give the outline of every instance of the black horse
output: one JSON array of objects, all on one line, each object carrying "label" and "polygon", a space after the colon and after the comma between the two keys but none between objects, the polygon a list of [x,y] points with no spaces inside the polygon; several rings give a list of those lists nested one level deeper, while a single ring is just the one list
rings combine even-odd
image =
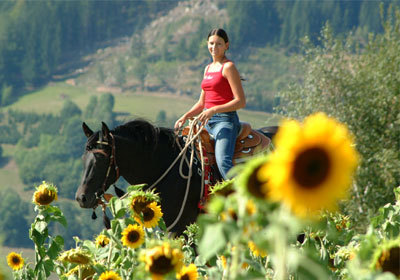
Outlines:
[{"label": "black horse", "polygon": [[[184,146],[183,140],[175,135],[174,131],[168,128],[156,127],[144,120],[134,120],[110,130],[104,122],[100,131],[94,132],[84,123],[82,124],[83,130],[88,139],[86,145],[86,150],[83,157],[84,163],[84,171],[81,183],[76,193],[76,199],[82,208],[93,208],[98,204],[98,199],[121,175],[131,185],[146,183],[148,187],[158,180],[171,165],[181,151],[178,145]],[[177,162],[162,180],[155,185],[156,192],[160,195],[164,221],[171,232],[181,234],[189,224],[195,222],[200,210],[198,206],[202,194],[201,183],[201,176],[195,167],[191,178],[186,201],[185,198],[187,179],[182,178]],[[263,134],[273,135],[277,130],[272,126],[270,129],[264,129]],[[189,171],[188,165],[183,165],[183,174],[187,175]]]}]

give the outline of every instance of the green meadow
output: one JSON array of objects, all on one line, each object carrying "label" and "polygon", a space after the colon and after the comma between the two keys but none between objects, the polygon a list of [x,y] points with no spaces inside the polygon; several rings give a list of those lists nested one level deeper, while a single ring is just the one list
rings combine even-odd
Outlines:
[{"label": "green meadow", "polygon": [[[137,93],[130,91],[119,93],[114,93],[115,99],[114,111],[119,115],[120,120],[127,121],[133,118],[143,118],[151,121],[155,121],[157,114],[163,109],[169,118],[173,116],[178,117],[190,108],[196,100],[186,96],[179,96],[168,94],[157,94],[145,92]],[[92,95],[100,95],[104,92],[99,92],[94,89],[86,87],[69,85],[64,82],[56,82],[42,88],[22,97],[16,102],[4,109],[20,110],[25,112],[48,113],[57,113],[62,107],[64,102],[68,99],[74,102],[82,109],[88,104],[89,100]],[[279,118],[275,115],[269,113],[244,110],[240,110],[239,115],[242,121],[249,122],[254,128],[271,125],[276,125]]]}]

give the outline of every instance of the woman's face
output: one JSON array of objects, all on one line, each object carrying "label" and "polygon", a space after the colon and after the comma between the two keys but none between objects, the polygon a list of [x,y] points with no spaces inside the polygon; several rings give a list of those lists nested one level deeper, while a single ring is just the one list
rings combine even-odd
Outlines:
[{"label": "woman's face", "polygon": [[208,48],[210,53],[213,58],[223,58],[225,54],[225,51],[228,49],[229,43],[225,43],[225,41],[220,37],[216,35],[213,35],[208,38]]}]

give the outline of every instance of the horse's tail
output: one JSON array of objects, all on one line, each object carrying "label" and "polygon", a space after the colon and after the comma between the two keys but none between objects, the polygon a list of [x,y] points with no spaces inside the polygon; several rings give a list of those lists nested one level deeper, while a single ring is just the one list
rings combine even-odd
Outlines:
[{"label": "horse's tail", "polygon": [[271,139],[274,137],[277,132],[279,128],[279,126],[266,126],[268,127],[263,127],[259,129],[256,130],[258,131],[266,136]]}]

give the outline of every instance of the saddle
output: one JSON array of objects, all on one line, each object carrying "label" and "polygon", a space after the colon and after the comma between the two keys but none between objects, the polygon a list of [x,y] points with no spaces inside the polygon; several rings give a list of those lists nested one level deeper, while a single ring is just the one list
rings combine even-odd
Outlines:
[{"label": "saddle", "polygon": [[[271,139],[256,130],[252,129],[250,124],[245,122],[241,122],[241,128],[237,137],[234,154],[233,161],[235,165],[246,161],[252,156],[265,151],[270,147]],[[216,164],[215,157],[215,150],[214,152],[215,141],[210,135],[204,127],[200,133],[201,143],[205,150],[208,160],[204,164],[211,165]],[[190,129],[187,125],[182,132],[182,136],[188,135]],[[199,153],[199,145],[196,145],[198,151]]]}]

